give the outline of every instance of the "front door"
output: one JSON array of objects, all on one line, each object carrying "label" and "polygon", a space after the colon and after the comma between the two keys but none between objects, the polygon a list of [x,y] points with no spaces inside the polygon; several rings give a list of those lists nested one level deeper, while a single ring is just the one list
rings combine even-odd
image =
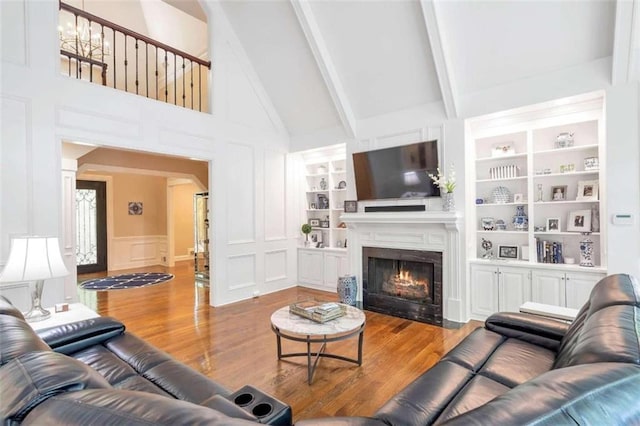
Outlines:
[{"label": "front door", "polygon": [[77,273],[80,274],[107,271],[106,207],[106,182],[96,181],[76,180],[76,251]]}]

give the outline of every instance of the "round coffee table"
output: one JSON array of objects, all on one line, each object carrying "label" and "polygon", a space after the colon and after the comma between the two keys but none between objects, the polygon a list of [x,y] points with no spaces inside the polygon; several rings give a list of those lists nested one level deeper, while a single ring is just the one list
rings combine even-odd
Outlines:
[{"label": "round coffee table", "polygon": [[[301,356],[307,357],[308,369],[308,383],[311,384],[315,370],[321,357],[333,358],[362,365],[362,356],[363,336],[366,318],[362,310],[346,305],[346,315],[324,323],[320,323],[310,320],[289,312],[288,306],[279,309],[271,315],[271,327],[276,335],[278,359]],[[358,354],[357,359],[347,357],[326,352],[327,343],[348,339],[348,338],[358,335]],[[293,341],[307,343],[307,352],[288,353],[282,354],[281,338]],[[322,345],[316,352],[312,352],[311,346],[314,342]]]}]

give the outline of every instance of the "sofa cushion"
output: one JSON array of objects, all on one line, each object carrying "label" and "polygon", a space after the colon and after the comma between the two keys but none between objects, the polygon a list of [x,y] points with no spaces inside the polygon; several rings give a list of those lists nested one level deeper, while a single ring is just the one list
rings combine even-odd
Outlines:
[{"label": "sofa cushion", "polygon": [[2,339],[0,346],[0,366],[23,354],[34,351],[50,351],[49,346],[43,341],[37,335],[24,319],[11,315],[0,315],[0,335]]},{"label": "sofa cushion", "polygon": [[32,408],[54,395],[64,392],[75,391],[90,388],[110,388],[109,384],[103,377],[81,362],[51,351],[34,351],[19,356],[13,359],[0,369],[0,402],[0,412],[4,423],[15,421],[20,422]]},{"label": "sofa cushion", "polygon": [[479,328],[475,330],[442,358],[442,361],[449,361],[457,364],[473,372],[479,371],[486,361],[491,355],[507,338],[499,334],[483,328]]},{"label": "sofa cushion", "polygon": [[19,319],[24,319],[24,317],[20,311],[15,307],[11,303],[6,297],[0,295],[0,315],[8,315],[13,316]]},{"label": "sofa cushion", "polygon": [[467,412],[444,423],[448,426],[521,425],[623,425],[640,424],[640,404],[638,404],[638,389],[640,389],[640,367],[632,364],[614,363],[599,363],[582,365],[549,371],[530,381],[511,390],[474,410]]},{"label": "sofa cushion", "polygon": [[390,425],[398,425],[402,424],[413,425],[432,424],[462,389],[473,377],[473,372],[466,368],[450,361],[441,361],[418,378],[390,400],[376,412],[375,417]]},{"label": "sofa cushion", "polygon": [[489,378],[477,375],[473,378],[456,396],[447,406],[443,412],[439,417],[437,423],[442,422],[478,407],[509,391],[511,388],[504,385]]},{"label": "sofa cushion", "polygon": [[548,371],[552,368],[556,354],[548,349],[525,342],[518,339],[507,339],[489,358],[482,367],[478,374],[485,376],[510,388],[517,386],[543,373]]}]

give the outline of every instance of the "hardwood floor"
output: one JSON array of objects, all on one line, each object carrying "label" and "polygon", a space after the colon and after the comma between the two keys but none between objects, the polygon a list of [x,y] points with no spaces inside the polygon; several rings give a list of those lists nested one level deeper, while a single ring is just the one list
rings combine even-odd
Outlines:
[{"label": "hardwood floor", "polygon": [[[232,390],[251,384],[291,405],[295,420],[324,416],[371,415],[392,396],[440,359],[447,352],[481,323],[472,321],[458,329],[447,329],[366,311],[366,323],[362,367],[332,359],[321,359],[312,384],[307,384],[306,358],[296,358],[278,361],[276,354],[276,338],[270,327],[270,315],[277,309],[294,301],[311,297],[336,301],[335,294],[297,287],[217,308],[209,306],[208,289],[194,285],[193,270],[189,262],[182,262],[174,268],[157,267],[143,268],[148,272],[169,272],[175,274],[175,280],[147,288],[97,292],[80,290],[80,300],[103,316],[112,316],[123,322],[128,330]],[[330,344],[329,351],[352,357],[356,356],[357,338]],[[305,350],[303,344],[283,340],[283,351]],[[89,278],[83,275],[79,281]]]}]

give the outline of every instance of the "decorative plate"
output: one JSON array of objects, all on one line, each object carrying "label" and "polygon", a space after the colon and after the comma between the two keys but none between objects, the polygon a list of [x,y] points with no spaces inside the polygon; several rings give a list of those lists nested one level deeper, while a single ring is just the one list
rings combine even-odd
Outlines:
[{"label": "decorative plate", "polygon": [[491,198],[493,203],[498,204],[503,204],[511,202],[512,198],[512,195],[509,189],[503,186],[498,186],[492,191]]}]

